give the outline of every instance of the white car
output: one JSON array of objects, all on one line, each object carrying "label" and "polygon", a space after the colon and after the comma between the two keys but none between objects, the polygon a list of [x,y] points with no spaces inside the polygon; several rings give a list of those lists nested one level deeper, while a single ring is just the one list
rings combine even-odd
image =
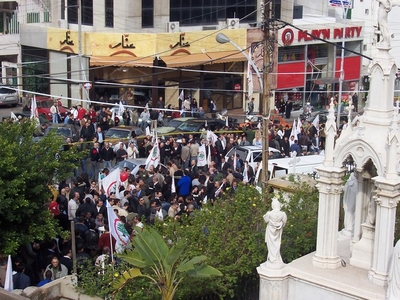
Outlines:
[{"label": "white car", "polygon": [[[232,155],[238,154],[240,158],[244,161],[248,161],[250,166],[254,169],[256,168],[257,164],[258,163],[262,161],[262,146],[237,146],[233,148],[225,155],[226,162],[230,157]],[[269,152],[273,152],[277,159],[280,155],[280,151],[274,148],[270,147],[269,148]]]}]

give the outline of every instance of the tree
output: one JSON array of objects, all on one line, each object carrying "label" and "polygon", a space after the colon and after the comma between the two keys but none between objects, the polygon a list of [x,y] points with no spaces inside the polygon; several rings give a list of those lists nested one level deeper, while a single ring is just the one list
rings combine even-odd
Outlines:
[{"label": "tree", "polygon": [[31,242],[36,239],[43,240],[47,238],[54,238],[60,231],[56,221],[46,208],[51,194],[48,187],[55,180],[71,177],[77,158],[77,152],[73,148],[69,151],[60,151],[64,140],[54,135],[48,135],[36,142],[33,139],[33,135],[36,130],[35,126],[29,119],[19,124],[15,124],[7,122],[0,124],[0,175],[0,235],[2,239],[0,246],[0,253],[15,253],[20,245]]},{"label": "tree", "polygon": [[[151,228],[147,228],[139,232],[132,241],[133,250],[128,250],[125,254],[119,255],[122,260],[137,268],[125,272],[119,279],[114,282],[114,286],[119,290],[125,286],[129,281],[137,277],[143,277],[147,278],[155,284],[159,290],[163,300],[173,300],[178,287],[186,274],[193,277],[199,277],[222,276],[222,273],[216,269],[204,263],[207,257],[202,255],[187,259],[182,260],[182,254],[186,247],[184,240],[179,241],[170,248],[157,231]],[[139,269],[152,270],[149,274],[141,272]]]}]

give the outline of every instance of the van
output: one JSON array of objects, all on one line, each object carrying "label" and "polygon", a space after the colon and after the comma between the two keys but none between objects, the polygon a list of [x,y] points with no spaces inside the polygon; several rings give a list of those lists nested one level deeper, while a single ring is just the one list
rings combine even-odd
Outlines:
[{"label": "van", "polygon": [[[256,168],[258,163],[262,161],[262,146],[235,146],[227,153],[225,157],[225,158],[227,162],[231,155],[239,155],[240,159],[248,162],[250,166],[254,169]],[[274,148],[270,147],[269,148],[269,153],[272,154],[277,160],[280,156],[280,151]],[[274,160],[276,159],[271,159]]]},{"label": "van", "polygon": [[[324,151],[320,151],[322,152],[318,155],[296,156],[295,158],[291,158],[291,157],[273,160],[268,160],[268,165],[269,179],[286,175],[291,174],[311,174],[315,172],[315,168],[323,165],[324,157],[325,159]],[[255,182],[256,186],[257,182],[261,182],[261,174],[262,166],[261,164],[256,173]]]}]

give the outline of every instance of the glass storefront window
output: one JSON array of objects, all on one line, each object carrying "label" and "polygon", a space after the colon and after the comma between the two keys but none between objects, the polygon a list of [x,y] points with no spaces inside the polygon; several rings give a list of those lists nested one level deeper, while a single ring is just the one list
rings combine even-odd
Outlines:
[{"label": "glass storefront window", "polygon": [[280,47],[278,50],[278,62],[288,62],[299,61],[304,60],[304,46],[295,46],[291,47]]}]

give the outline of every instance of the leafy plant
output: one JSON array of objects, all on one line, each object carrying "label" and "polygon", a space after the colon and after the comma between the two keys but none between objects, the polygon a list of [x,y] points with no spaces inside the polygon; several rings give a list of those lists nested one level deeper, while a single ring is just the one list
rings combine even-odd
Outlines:
[{"label": "leafy plant", "polygon": [[[179,285],[183,279],[183,273],[193,277],[199,277],[222,276],[222,273],[216,269],[204,263],[207,258],[203,255],[194,257],[190,259],[182,259],[182,254],[186,247],[184,241],[179,241],[169,248],[167,244],[156,230],[152,228],[147,228],[139,232],[132,241],[133,250],[129,250],[124,254],[119,255],[119,258],[138,269],[131,269],[123,273],[119,279],[114,281],[113,285],[117,292],[127,284],[131,280],[137,277],[145,277],[154,283],[158,288],[163,300],[171,300],[173,299]],[[147,269],[151,269],[151,273],[142,273],[139,269]]]},{"label": "leafy plant", "polygon": [[[74,163],[77,159],[78,154],[73,150],[60,152],[63,141],[53,135],[48,135],[37,142],[33,142],[33,135],[36,129],[34,125],[28,120],[20,124],[14,124],[6,122],[0,124],[0,170],[0,226],[0,234],[2,238],[0,245],[0,253],[14,253],[21,244],[25,244],[37,239],[42,240],[55,237],[60,231],[58,225],[46,207],[49,202],[50,192],[48,186],[55,180],[72,175],[72,171],[75,167]],[[59,158],[55,159],[56,153],[60,153]]]}]

